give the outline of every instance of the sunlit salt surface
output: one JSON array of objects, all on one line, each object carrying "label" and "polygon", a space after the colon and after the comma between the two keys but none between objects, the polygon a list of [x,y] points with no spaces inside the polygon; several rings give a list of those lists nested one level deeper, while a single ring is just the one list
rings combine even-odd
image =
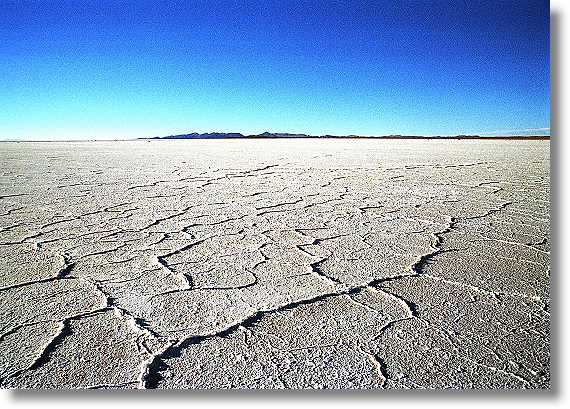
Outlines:
[{"label": "sunlit salt surface", "polygon": [[550,252],[549,141],[273,140],[159,141],[0,143],[0,233],[0,376],[2,388],[544,388],[549,387],[549,286]]}]

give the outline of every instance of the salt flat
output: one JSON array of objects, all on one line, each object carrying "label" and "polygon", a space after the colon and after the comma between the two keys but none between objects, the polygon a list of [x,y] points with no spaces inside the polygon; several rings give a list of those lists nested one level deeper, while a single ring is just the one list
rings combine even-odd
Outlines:
[{"label": "salt flat", "polygon": [[549,141],[282,140],[147,141],[32,143],[0,143],[0,385],[7,388],[550,388],[549,293],[550,253]]}]

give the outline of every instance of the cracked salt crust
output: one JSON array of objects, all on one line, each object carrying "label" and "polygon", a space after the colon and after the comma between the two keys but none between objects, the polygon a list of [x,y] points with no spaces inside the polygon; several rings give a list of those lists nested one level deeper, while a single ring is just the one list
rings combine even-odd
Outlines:
[{"label": "cracked salt crust", "polygon": [[544,388],[550,387],[549,296],[550,252],[549,143],[544,141],[435,141],[306,140],[198,141],[23,143],[3,143],[0,155],[0,386],[7,388]]}]

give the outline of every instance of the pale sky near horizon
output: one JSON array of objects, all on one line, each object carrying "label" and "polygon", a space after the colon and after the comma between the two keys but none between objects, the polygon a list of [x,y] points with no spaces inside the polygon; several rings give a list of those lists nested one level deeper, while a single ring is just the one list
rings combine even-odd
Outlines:
[{"label": "pale sky near horizon", "polygon": [[61,139],[150,137],[192,132],[239,132],[252,135],[266,131],[291,133],[383,135],[388,134],[435,135],[472,134],[488,135],[548,134],[550,125],[549,72],[549,1],[534,0],[472,1],[450,0],[420,1],[416,0],[358,1],[103,1],[27,1],[5,0],[0,2],[0,78],[0,139]]}]

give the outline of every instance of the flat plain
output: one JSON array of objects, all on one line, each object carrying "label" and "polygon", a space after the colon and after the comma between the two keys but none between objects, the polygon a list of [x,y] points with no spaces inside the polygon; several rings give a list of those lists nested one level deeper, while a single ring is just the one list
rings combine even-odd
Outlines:
[{"label": "flat plain", "polygon": [[0,143],[0,386],[6,388],[426,388],[542,389],[550,387],[550,166],[548,141],[301,140],[229,140]]}]

